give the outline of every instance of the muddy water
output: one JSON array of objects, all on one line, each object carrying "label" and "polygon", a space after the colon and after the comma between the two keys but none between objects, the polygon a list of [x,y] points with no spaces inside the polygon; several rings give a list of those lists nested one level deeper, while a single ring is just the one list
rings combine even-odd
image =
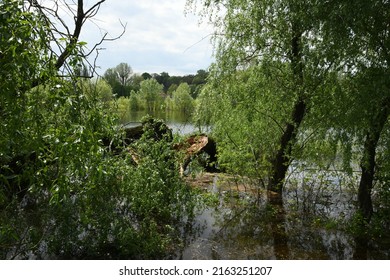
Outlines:
[{"label": "muddy water", "polygon": [[254,189],[246,184],[237,184],[237,180],[229,181],[220,174],[203,174],[204,178],[197,178],[190,180],[192,184],[200,186],[206,193],[214,198],[214,204],[204,208],[196,218],[195,225],[202,229],[192,241],[188,243],[185,249],[179,252],[176,257],[180,259],[322,259],[390,259],[390,246],[374,240],[361,244],[347,230],[346,220],[356,210],[351,202],[355,199],[354,192],[347,188],[343,189],[333,182],[329,184],[318,184],[317,189],[310,185],[306,188],[299,183],[299,187],[292,182],[286,189],[282,204],[272,205],[268,202],[265,191]]}]

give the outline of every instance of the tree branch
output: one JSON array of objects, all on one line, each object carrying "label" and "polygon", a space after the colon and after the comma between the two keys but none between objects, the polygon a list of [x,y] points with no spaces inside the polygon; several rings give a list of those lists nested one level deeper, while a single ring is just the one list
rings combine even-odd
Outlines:
[{"label": "tree branch", "polygon": [[[85,12],[84,14],[83,4],[84,6],[83,0],[78,0],[77,9],[77,15],[75,19],[75,26],[74,31],[70,38],[69,42],[65,48],[65,49],[59,56],[55,65],[56,69],[59,70],[64,64],[67,58],[69,57],[76,46],[81,32],[82,27],[86,19]],[[101,1],[99,2],[104,2],[105,0]]]}]

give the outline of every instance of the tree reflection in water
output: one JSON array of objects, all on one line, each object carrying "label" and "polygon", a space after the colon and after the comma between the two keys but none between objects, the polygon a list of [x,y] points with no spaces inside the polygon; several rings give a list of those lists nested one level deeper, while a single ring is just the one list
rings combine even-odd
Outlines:
[{"label": "tree reflection in water", "polygon": [[364,239],[357,240],[353,235],[337,224],[342,219],[334,220],[335,204],[329,203],[326,210],[323,204],[313,205],[315,209],[302,211],[303,207],[288,194],[281,197],[272,195],[268,197],[265,192],[258,197],[249,196],[248,192],[216,190],[219,200],[219,205],[206,208],[196,219],[196,225],[202,225],[203,231],[198,234],[181,253],[180,259],[356,259],[386,259],[390,257],[388,247],[379,245],[375,246],[367,246],[368,242]]}]

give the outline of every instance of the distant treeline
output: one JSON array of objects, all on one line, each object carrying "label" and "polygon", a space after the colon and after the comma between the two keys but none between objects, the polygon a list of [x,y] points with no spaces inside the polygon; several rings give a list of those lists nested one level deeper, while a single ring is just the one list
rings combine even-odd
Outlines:
[{"label": "distant treeline", "polygon": [[130,65],[126,63],[121,63],[115,67],[106,70],[103,77],[111,87],[114,94],[118,97],[130,97],[131,91],[137,92],[140,90],[142,81],[150,79],[154,79],[163,86],[162,91],[169,96],[178,88],[180,84],[185,83],[189,85],[190,89],[190,94],[194,99],[198,96],[200,89],[206,82],[208,76],[208,72],[202,69],[197,71],[197,73],[183,76],[170,76],[166,71],[159,74],[155,73],[147,73],[147,72],[140,74],[134,73]]}]

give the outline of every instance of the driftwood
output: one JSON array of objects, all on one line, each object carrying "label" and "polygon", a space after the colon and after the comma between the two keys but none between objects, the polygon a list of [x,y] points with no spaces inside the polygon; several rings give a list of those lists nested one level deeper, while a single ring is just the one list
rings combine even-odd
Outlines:
[{"label": "driftwood", "polygon": [[[208,155],[207,161],[200,162],[207,172],[217,172],[218,170],[215,165],[217,159],[216,155],[217,151],[216,148],[216,144],[214,140],[205,134],[199,135],[192,135],[185,139],[183,142],[173,145],[173,149],[185,156],[181,159],[180,168],[180,173],[183,177],[185,171],[190,163],[200,155],[200,154],[205,153]],[[141,159],[139,154],[133,147],[129,146],[127,149],[131,156],[135,165],[138,165]],[[134,133],[134,130],[130,131]]]},{"label": "driftwood", "polygon": [[[33,182],[34,166],[37,164],[41,164],[38,160],[38,153],[34,151],[27,153],[22,153],[10,158],[0,157],[0,185],[3,189],[1,194],[4,195],[7,201],[11,201],[16,196],[21,202],[27,193],[30,186]],[[103,137],[101,140],[102,145],[106,147],[108,151],[119,154],[126,148],[131,155],[132,158],[135,165],[138,165],[140,158],[137,151],[129,145],[143,137],[157,141],[163,140],[170,142],[173,140],[172,131],[163,121],[147,117],[139,125],[132,127],[125,127],[122,139],[114,141],[111,137]],[[47,145],[46,149],[50,149],[49,145]],[[0,205],[0,210],[3,205]]]}]

